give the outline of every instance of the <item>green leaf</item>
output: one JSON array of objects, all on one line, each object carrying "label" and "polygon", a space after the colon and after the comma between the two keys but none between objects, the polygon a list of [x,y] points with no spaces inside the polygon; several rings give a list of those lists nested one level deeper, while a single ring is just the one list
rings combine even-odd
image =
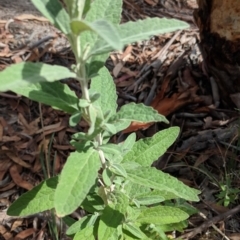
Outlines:
[{"label": "green leaf", "polygon": [[94,193],[91,193],[90,195],[89,193],[82,203],[81,206],[84,210],[90,213],[99,212],[103,210],[104,208],[104,203],[101,197],[98,195]]},{"label": "green leaf", "polygon": [[125,140],[124,142],[119,144],[120,145],[122,150],[123,156],[127,154],[132,148],[134,145],[136,141],[136,133],[131,133]]},{"label": "green leaf", "polygon": [[51,178],[46,180],[41,183],[37,186],[35,187],[31,190],[23,194],[8,208],[7,213],[8,215],[13,216],[21,216],[21,217],[25,216],[30,215],[54,208],[54,202],[53,202],[55,190],[58,182],[58,177],[53,177]]},{"label": "green leaf", "polygon": [[98,154],[93,148],[89,148],[87,152],[75,152],[71,153],[62,171],[59,183],[56,190],[55,194],[54,203],[56,210],[57,216],[64,216],[73,212],[82,202],[85,198],[90,189],[94,184],[98,175],[98,171],[100,168],[100,162]]},{"label": "green leaf", "polygon": [[67,113],[71,114],[75,113],[78,109],[77,103],[78,99],[73,91],[71,91],[67,85],[59,82],[47,83],[48,82],[44,82],[40,83],[25,85],[17,85],[12,87],[10,91],[16,92],[16,93],[29,98],[32,100],[46,104],[52,106],[53,108],[61,110]]},{"label": "green leaf", "polygon": [[92,78],[91,83],[90,91],[94,91],[100,93],[100,98],[97,99],[94,103],[102,109],[103,114],[110,110],[112,115],[116,113],[117,105],[117,100],[116,87],[112,78],[109,72],[106,67],[102,67],[99,72],[98,76]]},{"label": "green leaf", "polygon": [[105,20],[99,20],[92,22],[94,23],[89,23],[85,21],[81,20],[72,20],[70,24],[72,32],[76,35],[80,35],[83,32],[89,30],[87,31],[92,31],[94,32],[107,42],[113,49],[119,50],[123,48],[122,42],[120,40],[118,33],[113,25],[109,22]]},{"label": "green leaf", "polygon": [[85,0],[85,4],[83,12],[83,17],[85,17],[85,16],[88,12],[90,9],[91,4],[91,0]]},{"label": "green leaf", "polygon": [[167,151],[167,150],[173,143],[176,139],[179,133],[179,128],[177,127],[172,127],[158,132],[152,137],[142,139],[136,142],[132,148],[124,157],[122,163],[129,162],[135,162],[141,165],[142,166],[152,166],[150,165]]},{"label": "green leaf", "polygon": [[51,82],[66,78],[72,78],[76,77],[76,74],[69,70],[68,68],[60,66],[41,63],[23,62],[21,63],[12,65],[1,72],[0,73],[0,91],[6,91],[10,90],[15,89],[20,86],[26,86],[30,83],[46,82]]},{"label": "green leaf", "polygon": [[108,205],[109,206],[106,206],[101,216],[99,224],[98,233],[98,238],[101,239],[109,239],[114,235],[117,233],[117,228],[121,223],[124,218],[124,216],[122,213]]},{"label": "green leaf", "polygon": [[135,200],[141,205],[151,205],[159,203],[164,201],[165,199],[165,198],[161,196],[160,192],[156,191],[152,191],[147,194],[143,194],[136,197]]},{"label": "green leaf", "polygon": [[125,169],[121,164],[115,163],[114,162],[110,164],[109,170],[117,175],[124,176],[122,177],[127,178],[127,173]]},{"label": "green leaf", "polygon": [[81,240],[85,239],[90,240],[95,240],[94,232],[94,228],[93,226],[89,226],[85,228],[79,232],[75,235],[73,240]]},{"label": "green leaf", "polygon": [[104,124],[103,127],[105,131],[104,131],[103,135],[104,139],[105,137],[109,137],[114,135],[119,132],[127,128],[131,123],[131,121],[127,120],[120,120],[122,119],[118,120],[114,121],[114,120],[110,123]]},{"label": "green leaf", "polygon": [[[159,18],[148,18],[143,20],[139,20],[135,22],[129,22],[116,26],[117,29],[121,40],[123,45],[126,45],[134,42],[141,41],[147,39],[152,36],[155,35],[166,33],[189,27],[189,25],[185,22],[173,19]],[[100,54],[112,51],[113,50],[110,45],[101,39],[98,39],[98,41],[95,45],[90,54]]]},{"label": "green leaf", "polygon": [[156,110],[151,107],[145,105],[141,103],[140,104],[130,103],[129,104],[123,105],[116,115],[115,115],[110,119],[110,123],[112,121],[120,120],[125,120],[141,122],[163,122],[168,123],[168,121],[164,116],[159,114]]},{"label": "green leaf", "polygon": [[[96,0],[91,3],[91,7],[86,16],[85,21],[92,22],[96,20],[103,19],[112,23],[113,24],[119,24],[121,19],[122,7],[122,0],[114,0],[108,1]],[[91,57],[88,62],[87,75],[90,78],[97,73],[99,69],[103,67],[109,55],[108,53],[105,54]],[[81,36],[81,46],[84,50],[86,46],[90,46],[90,49],[96,44],[97,40],[101,38],[92,32],[84,32]]]},{"label": "green leaf", "polygon": [[122,160],[122,156],[121,147],[115,144],[107,143],[109,144],[106,144],[99,146],[99,150],[100,148],[103,152],[106,159],[111,162],[120,162]]},{"label": "green leaf", "polygon": [[67,226],[69,227],[75,223],[76,222],[78,222],[76,220],[69,216],[66,216],[62,218],[62,219]]},{"label": "green leaf", "polygon": [[69,121],[69,125],[72,127],[78,126],[76,125],[80,122],[82,115],[83,114],[79,111],[75,113],[71,116],[70,115]]},{"label": "green leaf", "polygon": [[103,170],[102,177],[105,185],[109,187],[110,185],[111,187],[112,183],[111,179],[112,175],[111,171],[107,168]]},{"label": "green leaf", "polygon": [[144,167],[137,167],[139,168],[131,169],[127,169],[128,177],[129,180],[134,183],[154,189],[162,191],[164,191],[172,193],[176,195],[176,197],[185,199],[191,201],[200,201],[197,195],[201,192],[197,190],[189,187],[184,184],[168,174],[158,170],[154,168]]},{"label": "green leaf", "polygon": [[130,181],[128,181],[126,185],[124,187],[126,193],[129,197],[131,199],[137,198],[138,196],[145,195],[149,194],[151,191],[152,190],[148,187],[143,186],[139,184],[134,183]]},{"label": "green leaf", "polygon": [[164,206],[155,206],[157,207],[153,207],[147,208],[142,210],[136,221],[137,222],[144,224],[154,224],[159,225],[164,224],[177,223],[186,219],[190,216],[189,215],[183,211],[179,209],[174,207]]},{"label": "green leaf", "polygon": [[82,217],[81,219],[73,224],[68,228],[66,233],[68,234],[66,235],[71,235],[81,231],[85,228],[91,226],[93,226],[95,223],[98,217],[98,214],[93,214],[95,215],[90,215]]},{"label": "green leaf", "polygon": [[185,220],[183,221],[182,221],[175,223],[168,224],[162,225],[157,226],[156,229],[161,229],[161,231],[166,232],[176,231],[183,232],[184,228],[187,228],[188,226],[188,222],[189,221]]},{"label": "green leaf", "polygon": [[64,0],[65,3],[67,8],[68,13],[71,19],[81,19],[83,18],[83,14],[84,16],[90,8],[90,6],[91,0],[80,0],[82,1],[76,0]]},{"label": "green leaf", "polygon": [[129,232],[133,235],[140,239],[146,239],[147,237],[141,230],[138,226],[131,222],[128,222],[123,224],[123,229],[127,230]]},{"label": "green leaf", "polygon": [[124,214],[126,213],[128,205],[129,204],[128,199],[123,193],[119,192],[115,192],[114,197],[116,198],[115,201],[106,206],[101,216],[99,224],[98,233],[98,239],[111,239],[112,235],[117,235],[117,229],[119,225],[121,225],[122,222],[124,218]]},{"label": "green leaf", "polygon": [[36,0],[31,0],[34,5],[45,17],[49,19],[50,22],[63,32],[63,33],[68,34],[70,31],[69,23],[70,21],[69,17],[67,13],[58,0],[50,0],[52,1],[46,0],[40,0],[42,1]]},{"label": "green leaf", "polygon": [[76,233],[80,231],[88,226],[92,226],[87,224],[89,223],[89,222],[91,218],[91,215],[89,215],[82,217],[82,218],[74,223],[68,228],[66,233],[67,235],[71,235]]}]

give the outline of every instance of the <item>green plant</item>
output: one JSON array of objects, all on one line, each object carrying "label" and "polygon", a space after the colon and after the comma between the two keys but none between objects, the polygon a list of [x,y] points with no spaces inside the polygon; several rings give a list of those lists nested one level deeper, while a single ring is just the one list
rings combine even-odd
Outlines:
[{"label": "green plant", "polygon": [[[0,73],[0,91],[10,90],[22,95],[66,112],[71,115],[69,123],[74,127],[82,117],[88,124],[89,128],[87,133],[80,132],[73,135],[71,143],[76,149],[69,156],[60,175],[49,178],[30,191],[24,194],[11,205],[8,210],[9,215],[25,216],[54,208],[58,217],[63,217],[67,224],[71,225],[67,232],[76,239],[167,239],[165,232],[183,229],[191,211],[182,204],[174,206],[168,204],[169,200],[178,199],[184,199],[190,201],[198,201],[199,191],[190,188],[169,175],[150,167],[153,161],[163,154],[176,138],[179,132],[178,127],[172,127],[157,133],[152,137],[136,141],[136,136],[133,132],[123,143],[113,144],[109,142],[110,137],[129,126],[131,121],[146,122],[154,122],[161,121],[168,123],[167,119],[152,108],[144,105],[131,103],[124,106],[118,111],[116,102],[117,98],[115,86],[109,73],[104,65],[110,51],[114,49],[120,50],[127,44],[147,38],[152,35],[186,28],[187,24],[177,20],[160,19],[156,18],[130,22],[120,25],[122,0],[64,0],[67,12],[57,0],[32,0],[35,6],[58,28],[67,35],[76,59],[76,65],[70,69],[60,66],[52,66],[41,63],[24,63],[13,65]],[[80,100],[66,85],[58,81],[64,78],[75,78],[81,84],[82,96]],[[67,216],[79,207],[86,211],[86,216],[72,225],[72,219]]]},{"label": "green plant", "polygon": [[232,185],[231,182],[230,176],[227,176],[225,180],[219,183],[220,188],[220,192],[215,196],[219,199],[218,204],[222,205],[226,207],[230,206],[228,205],[231,204],[236,204],[236,202],[239,198],[240,191],[239,188],[235,188],[230,185]]}]

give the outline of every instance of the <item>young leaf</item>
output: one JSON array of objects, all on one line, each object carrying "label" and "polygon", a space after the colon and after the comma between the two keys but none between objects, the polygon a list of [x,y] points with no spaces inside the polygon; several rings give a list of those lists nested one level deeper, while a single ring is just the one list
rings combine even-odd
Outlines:
[{"label": "young leaf", "polygon": [[139,227],[132,222],[127,222],[123,224],[123,229],[131,233],[131,234],[139,239],[147,239],[147,236],[143,233]]},{"label": "young leaf", "polygon": [[110,123],[112,121],[120,120],[118,119],[125,120],[142,122],[163,122],[168,123],[168,121],[164,116],[159,114],[156,110],[151,107],[145,105],[141,103],[140,104],[130,103],[129,104],[123,105],[116,115],[115,115],[110,119]]},{"label": "young leaf", "polygon": [[164,206],[157,206],[155,207],[147,208],[142,210],[136,221],[137,222],[144,224],[153,224],[160,225],[173,223],[177,223],[186,219],[190,216],[189,215],[183,211],[179,209],[174,207]]},{"label": "young leaf", "polygon": [[46,180],[41,183],[40,184],[29,191],[20,196],[7,210],[7,214],[11,216],[21,216],[21,217],[25,216],[30,215],[54,208],[54,204],[53,200],[55,191],[58,181],[58,177],[53,177],[51,178]]},{"label": "young leaf", "polygon": [[152,137],[142,139],[136,142],[132,148],[124,157],[122,163],[129,162],[136,162],[140,164],[142,166],[149,166],[162,155],[166,152],[166,151],[173,143],[176,139],[179,133],[179,128],[177,127],[172,127],[158,132]]},{"label": "young leaf", "polygon": [[68,15],[67,13],[61,4],[58,0],[50,0],[52,1],[46,0],[40,0],[42,1],[36,0],[31,0],[34,5],[45,17],[49,19],[49,21],[64,33],[67,34],[70,32],[70,28],[69,24],[70,20]]},{"label": "young leaf", "polygon": [[124,167],[120,164],[113,162],[110,164],[109,170],[117,175],[122,176],[125,178],[127,178],[127,173]]},{"label": "young leaf", "polygon": [[71,153],[62,171],[60,180],[55,193],[54,203],[56,210],[57,216],[64,216],[71,213],[80,205],[95,182],[98,175],[98,171],[100,167],[100,161],[97,153],[93,148],[89,148],[87,152],[75,152]]},{"label": "young leaf", "polygon": [[[96,0],[91,3],[91,7],[86,16],[85,21],[92,22],[99,19],[103,19],[110,22],[115,25],[115,24],[119,24],[121,19],[122,5],[122,0],[114,0],[108,1]],[[109,54],[107,53],[100,56],[95,56],[91,57],[88,62],[87,75],[89,78],[96,74],[100,68],[104,66],[105,62],[107,59]],[[101,38],[92,32],[84,32],[81,36],[81,46],[83,50],[88,44],[90,47],[90,49],[94,46],[98,39],[102,39]]]},{"label": "young leaf", "polygon": [[102,110],[103,114],[110,110],[112,115],[116,113],[117,105],[116,101],[117,101],[116,87],[112,78],[109,72],[106,67],[102,67],[99,72],[98,76],[92,78],[91,83],[90,91],[94,91],[100,93],[100,98],[99,98],[93,103],[99,106]]},{"label": "young leaf", "polygon": [[80,122],[82,115],[83,114],[79,111],[70,116],[69,121],[69,125],[72,127],[78,126],[76,125]]},{"label": "young leaf", "polygon": [[105,185],[109,187],[109,185],[110,187],[112,183],[111,178],[112,174],[110,170],[107,168],[103,170],[102,177]]},{"label": "young leaf", "polygon": [[128,174],[128,178],[131,182],[157,190],[169,192],[175,194],[178,198],[182,198],[191,201],[200,201],[197,195],[201,192],[197,190],[189,187],[184,184],[168,174],[158,170],[154,168],[142,167],[137,167],[139,168],[131,169],[126,169]]},{"label": "young leaf", "polygon": [[132,148],[134,145],[136,141],[136,133],[131,133],[125,140],[124,142],[119,144],[119,147],[120,145],[122,150],[123,156],[127,154]]},{"label": "young leaf", "polygon": [[61,79],[68,78],[75,78],[76,74],[65,67],[54,65],[50,65],[42,63],[23,62],[23,63],[16,64],[12,65],[1,72],[0,73],[0,91],[6,91],[10,90],[13,91],[12,89],[16,88],[16,86],[24,86],[24,87],[30,83],[46,82],[52,82],[57,81]]},{"label": "young leaf", "polygon": [[92,23],[89,23],[85,21],[79,20],[72,20],[70,24],[72,32],[76,35],[80,35],[83,32],[87,30],[89,31],[89,30],[94,32],[107,42],[113,49],[119,50],[123,48],[122,42],[121,42],[117,31],[113,25],[109,22],[105,20],[98,20]]},{"label": "young leaf", "polygon": [[[151,36],[165,33],[187,28],[189,25],[185,22],[173,19],[159,18],[146,18],[148,19],[141,20],[134,22],[129,22],[116,26],[117,29],[121,40],[123,45],[127,45],[128,44],[146,39],[150,37]],[[101,39],[98,39],[98,40],[95,45],[90,54],[100,54],[108,52],[114,50],[110,47],[111,46]]]},{"label": "young leaf", "polygon": [[[127,128],[131,123],[131,121],[130,120],[118,119],[116,120],[111,120],[111,122],[107,124],[107,127],[106,124],[104,124],[105,130],[103,134],[104,137],[109,137]],[[109,127],[110,126],[112,127]]]},{"label": "young leaf", "polygon": [[122,154],[121,149],[118,145],[109,143],[107,144],[106,144],[99,146],[99,150],[100,149],[104,152],[104,156],[107,157],[105,158],[111,162],[120,162],[122,159]]}]

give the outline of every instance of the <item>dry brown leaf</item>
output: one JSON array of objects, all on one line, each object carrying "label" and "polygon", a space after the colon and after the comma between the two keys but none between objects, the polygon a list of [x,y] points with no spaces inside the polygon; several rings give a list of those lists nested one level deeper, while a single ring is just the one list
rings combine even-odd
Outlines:
[{"label": "dry brown leaf", "polygon": [[16,184],[13,182],[10,183],[6,186],[2,188],[0,188],[0,192],[5,192],[13,188]]},{"label": "dry brown leaf", "polygon": [[4,136],[3,135],[2,142],[6,143],[7,142],[17,142],[21,140],[21,138],[17,136]]},{"label": "dry brown leaf", "polygon": [[133,47],[132,45],[128,45],[124,52],[123,53],[120,57],[121,60],[125,62],[126,61],[127,61],[130,56],[130,55],[132,51]]},{"label": "dry brown leaf", "polygon": [[9,232],[8,231],[3,225],[0,225],[0,233],[2,237],[6,240],[12,240],[13,238],[11,237],[13,237],[11,233]]},{"label": "dry brown leaf", "polygon": [[11,227],[11,231],[13,231],[17,228],[22,225],[24,219],[22,218],[18,218],[20,219],[16,219],[13,223]]},{"label": "dry brown leaf", "polygon": [[[12,164],[11,160],[10,162],[9,159],[5,158],[7,159],[1,159],[0,164],[0,181],[3,180],[4,176]],[[6,151],[0,151],[0,153],[2,156],[5,152]]]},{"label": "dry brown leaf", "polygon": [[203,163],[210,158],[212,154],[204,154],[204,153],[200,155],[197,159],[194,165],[194,167],[198,167],[199,165]]},{"label": "dry brown leaf", "polygon": [[49,22],[49,20],[44,17],[32,15],[33,14],[24,14],[14,17],[15,20],[23,21],[24,20],[35,20],[43,22]]},{"label": "dry brown leaf", "polygon": [[116,78],[119,74],[124,65],[124,63],[122,62],[120,62],[116,64],[112,72],[114,77]]},{"label": "dry brown leaf", "polygon": [[156,6],[158,2],[158,0],[144,0],[146,3],[152,6]]},{"label": "dry brown leaf", "polygon": [[24,230],[16,235],[14,239],[14,240],[18,240],[25,239],[30,236],[34,234],[36,231],[37,230],[33,228],[29,228],[25,230]]},{"label": "dry brown leaf", "polygon": [[9,152],[4,153],[14,162],[22,166],[23,167],[27,168],[31,168],[31,165],[27,163],[20,158],[18,157],[13,153],[9,151]]},{"label": "dry brown leaf", "polygon": [[15,184],[25,189],[30,190],[33,188],[33,185],[30,183],[24,180],[23,179],[21,175],[20,176],[21,169],[18,165],[14,164],[13,167],[12,165],[9,171],[12,178]]},{"label": "dry brown leaf", "polygon": [[39,129],[38,124],[40,120],[40,118],[38,118],[33,121],[29,123],[27,121],[21,113],[18,114],[18,119],[21,124],[22,124],[23,128],[23,132],[26,134],[30,135],[30,136],[34,134],[36,134],[36,133]]},{"label": "dry brown leaf", "polygon": [[229,235],[226,235],[232,240],[239,240],[240,238],[240,233],[233,233]]}]

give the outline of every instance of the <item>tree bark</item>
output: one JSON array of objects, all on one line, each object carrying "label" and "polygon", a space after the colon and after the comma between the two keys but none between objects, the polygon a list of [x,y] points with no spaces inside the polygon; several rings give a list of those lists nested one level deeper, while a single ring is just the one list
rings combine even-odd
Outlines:
[{"label": "tree bark", "polygon": [[224,104],[230,107],[240,107],[240,5],[238,0],[198,0],[199,9],[194,12],[194,18],[199,28],[201,41],[200,44],[204,60],[204,65],[209,75],[213,77],[218,84],[221,100]]}]

